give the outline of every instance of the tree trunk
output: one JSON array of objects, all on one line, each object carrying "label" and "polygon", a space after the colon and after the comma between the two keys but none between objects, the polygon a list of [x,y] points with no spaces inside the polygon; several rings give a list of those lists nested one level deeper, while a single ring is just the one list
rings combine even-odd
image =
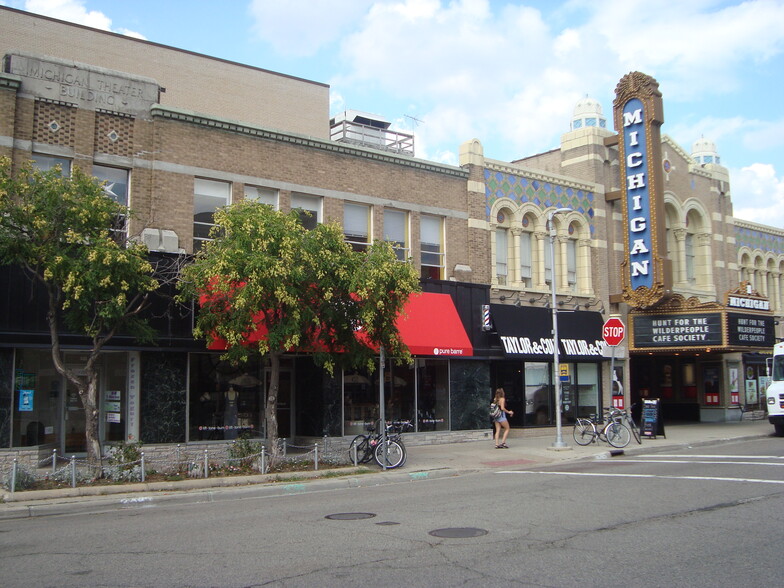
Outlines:
[{"label": "tree trunk", "polygon": [[88,460],[93,464],[100,466],[102,462],[102,450],[99,438],[99,414],[97,400],[99,375],[95,365],[100,353],[100,349],[92,348],[85,366],[85,376],[81,377],[65,364],[61,350],[57,319],[57,311],[59,300],[56,289],[51,284],[47,282],[49,312],[47,314],[47,320],[49,327],[52,345],[51,349],[53,362],[56,370],[60,375],[68,379],[77,390],[85,412],[85,438]]},{"label": "tree trunk", "polygon": [[271,466],[275,463],[280,456],[280,449],[277,442],[278,434],[277,409],[279,387],[280,365],[280,353],[274,352],[269,353],[271,366],[269,386],[267,393],[267,398],[265,412],[266,435],[270,446],[270,454]]},{"label": "tree trunk", "polygon": [[93,464],[98,465],[102,465],[102,449],[99,437],[98,380],[98,372],[94,369],[89,369],[87,375],[87,384],[86,388],[80,388],[79,392],[85,412],[85,437],[88,461]]}]

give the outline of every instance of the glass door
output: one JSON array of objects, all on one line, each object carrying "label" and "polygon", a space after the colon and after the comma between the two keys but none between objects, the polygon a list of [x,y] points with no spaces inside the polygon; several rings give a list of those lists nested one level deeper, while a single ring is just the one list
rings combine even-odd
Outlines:
[{"label": "glass door", "polygon": [[[279,373],[279,386],[277,404],[277,412],[278,434],[278,438],[289,438],[294,434],[293,415],[292,398],[293,378],[291,370],[282,368]],[[265,392],[269,390],[271,370],[265,368]],[[265,407],[266,405],[266,393],[265,395]],[[262,414],[265,409],[263,407]]]}]

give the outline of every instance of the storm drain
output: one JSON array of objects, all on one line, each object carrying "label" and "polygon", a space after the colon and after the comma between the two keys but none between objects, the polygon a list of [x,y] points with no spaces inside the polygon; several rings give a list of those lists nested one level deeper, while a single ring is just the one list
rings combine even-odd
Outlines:
[{"label": "storm drain", "polygon": [[463,527],[459,528],[446,528],[434,530],[429,532],[429,535],[442,538],[466,538],[479,537],[487,534],[489,532],[483,529],[468,527]]},{"label": "storm drain", "polygon": [[326,519],[335,520],[358,520],[372,518],[377,514],[369,513],[355,512],[357,513],[340,513],[332,514],[325,516]]}]

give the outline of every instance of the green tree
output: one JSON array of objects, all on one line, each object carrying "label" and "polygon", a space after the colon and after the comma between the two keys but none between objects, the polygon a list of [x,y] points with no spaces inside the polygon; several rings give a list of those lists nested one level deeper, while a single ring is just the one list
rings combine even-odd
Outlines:
[{"label": "green tree", "polygon": [[[63,177],[59,169],[42,172],[26,164],[14,173],[10,160],[3,158],[0,162],[0,264],[18,265],[43,286],[48,300],[47,322],[50,333],[54,366],[78,391],[85,412],[87,457],[94,463],[101,463],[102,453],[98,431],[98,359],[106,343],[120,331],[143,341],[150,341],[155,334],[141,314],[148,297],[158,286],[144,245],[132,242],[118,243],[117,233],[110,230],[118,218],[128,218],[129,210],[108,197],[96,179],[75,168],[71,177]],[[67,331],[89,337],[91,343],[83,371],[66,364],[60,342],[61,333]]]},{"label": "green tree", "polygon": [[[260,203],[243,201],[216,211],[212,240],[197,255],[194,263],[184,269],[180,297],[184,300],[200,300],[195,335],[211,344],[217,340],[225,344],[223,359],[236,363],[246,362],[252,355],[269,357],[271,370],[265,413],[267,439],[277,440],[278,428],[276,413],[281,355],[290,349],[304,349],[312,352],[316,362],[332,373],[335,367],[364,366],[373,371],[379,346],[400,361],[411,361],[410,352],[400,339],[395,322],[410,294],[419,290],[418,277],[411,264],[398,262],[388,243],[376,242],[365,252],[354,252],[344,240],[339,224],[320,224],[310,231],[301,224],[297,210],[286,215]],[[267,336],[249,338],[250,333],[258,333],[261,326]]]}]

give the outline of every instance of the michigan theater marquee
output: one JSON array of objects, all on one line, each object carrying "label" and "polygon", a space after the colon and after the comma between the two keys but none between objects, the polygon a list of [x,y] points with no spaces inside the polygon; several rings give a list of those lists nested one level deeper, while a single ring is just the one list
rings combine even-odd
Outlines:
[{"label": "michigan theater marquee", "polygon": [[[662,96],[656,79],[639,72],[631,72],[619,81],[613,106],[613,116],[617,135],[605,141],[608,146],[617,143],[619,156],[619,190],[606,196],[621,203],[624,244],[621,266],[621,292],[611,296],[611,302],[628,304],[630,400],[632,406],[648,396],[661,398],[665,419],[720,421],[739,418],[742,404],[750,405],[757,396],[743,393],[752,387],[751,380],[761,389],[764,384],[764,352],[771,349],[775,339],[775,324],[768,300],[744,282],[717,299],[714,288],[722,279],[711,271],[714,265],[708,252],[700,259],[703,282],[698,285],[686,273],[685,251],[682,241],[689,229],[687,220],[673,216],[674,227],[668,227],[664,193],[675,200],[681,197],[700,202],[708,210],[722,186],[709,185],[709,174],[686,159],[675,170],[663,155],[663,143],[660,128],[664,121]],[[700,246],[709,250],[714,230],[709,224],[699,227]],[[674,229],[673,240],[668,244],[668,231]],[[717,211],[712,217],[722,223]],[[709,275],[712,281],[709,285],[704,280]]]}]

